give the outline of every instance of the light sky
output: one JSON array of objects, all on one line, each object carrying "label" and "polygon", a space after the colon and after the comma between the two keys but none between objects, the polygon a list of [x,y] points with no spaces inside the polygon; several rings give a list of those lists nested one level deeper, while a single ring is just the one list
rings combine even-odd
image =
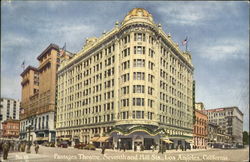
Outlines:
[{"label": "light sky", "polygon": [[155,22],[162,24],[163,29],[166,33],[170,33],[173,40],[179,44],[182,49],[181,42],[187,35],[189,39],[188,49],[192,55],[192,60],[195,68],[194,75],[196,82],[196,102],[203,102],[206,109],[231,106],[238,106],[240,110],[244,113],[244,130],[249,130],[249,3],[245,2],[198,2],[194,1],[188,2],[140,1],[136,2],[110,1],[105,2],[97,1],[92,2],[88,1],[30,1],[26,2],[18,1],[1,2],[1,96],[21,100],[21,79],[20,75],[22,71],[21,64],[25,59],[25,65],[38,66],[37,56],[51,43],[58,44],[61,48],[66,41],[66,49],[74,53],[81,50],[87,37],[99,37],[105,31],[111,30],[115,25],[116,20],[121,22],[129,11],[133,8],[144,8],[152,14]]}]

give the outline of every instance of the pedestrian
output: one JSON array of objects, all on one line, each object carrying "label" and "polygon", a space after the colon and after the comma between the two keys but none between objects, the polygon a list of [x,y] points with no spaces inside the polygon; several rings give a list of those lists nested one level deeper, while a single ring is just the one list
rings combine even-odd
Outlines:
[{"label": "pedestrian", "polygon": [[137,148],[137,146],[138,145],[134,144],[134,152],[136,152]]},{"label": "pedestrian", "polygon": [[103,144],[102,148],[102,152],[100,153],[104,154],[105,152],[105,144]]},{"label": "pedestrian", "polygon": [[3,159],[6,160],[7,160],[9,149],[10,146],[9,145],[7,142],[5,142],[2,147],[3,147]]},{"label": "pedestrian", "polygon": [[0,141],[0,156],[2,156],[3,148],[2,149],[3,141]]},{"label": "pedestrian", "polygon": [[37,155],[39,148],[39,146],[36,142],[35,147],[35,151]]},{"label": "pedestrian", "polygon": [[152,146],[150,147],[153,153],[154,151],[154,145],[150,145]]},{"label": "pedestrian", "polygon": [[158,153],[161,153],[162,148],[160,144],[159,147]]},{"label": "pedestrian", "polygon": [[126,148],[126,144],[124,142],[123,146],[123,150],[125,153]]}]

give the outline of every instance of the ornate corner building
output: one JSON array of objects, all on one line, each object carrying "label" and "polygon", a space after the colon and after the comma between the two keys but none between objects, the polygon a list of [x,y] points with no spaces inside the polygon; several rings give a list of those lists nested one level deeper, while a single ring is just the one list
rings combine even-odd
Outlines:
[{"label": "ornate corner building", "polygon": [[129,12],[121,23],[116,22],[115,27],[110,31],[97,38],[89,38],[82,49],[71,59],[62,63],[58,70],[57,112],[56,123],[57,138],[63,138],[68,137],[72,141],[76,140],[87,143],[91,141],[95,142],[93,137],[104,136],[109,136],[113,145],[117,148],[120,143],[127,143],[132,150],[134,146],[143,144],[146,149],[153,144],[159,144],[161,138],[165,138],[173,144],[172,147],[188,142],[192,142],[193,120],[194,111],[193,100],[193,66],[191,60],[191,55],[187,52],[181,51],[177,44],[172,40],[170,34],[165,34],[160,24],[155,24],[152,15],[144,9],[140,8],[135,8]]}]

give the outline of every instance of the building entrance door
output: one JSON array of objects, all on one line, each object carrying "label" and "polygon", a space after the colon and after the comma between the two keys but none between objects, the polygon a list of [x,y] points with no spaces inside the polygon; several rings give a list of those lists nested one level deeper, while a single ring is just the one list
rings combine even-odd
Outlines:
[{"label": "building entrance door", "polygon": [[150,150],[152,145],[154,145],[154,139],[150,138],[144,138],[144,146],[145,150]]}]

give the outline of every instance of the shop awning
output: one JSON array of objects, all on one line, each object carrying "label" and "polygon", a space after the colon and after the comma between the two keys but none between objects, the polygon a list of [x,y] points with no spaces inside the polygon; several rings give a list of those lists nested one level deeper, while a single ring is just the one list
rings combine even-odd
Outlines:
[{"label": "shop awning", "polygon": [[168,139],[163,139],[164,142],[169,143],[174,143]]},{"label": "shop awning", "polygon": [[111,137],[99,137],[101,138],[97,139],[97,142],[105,142]]},{"label": "shop awning", "polygon": [[66,138],[62,138],[60,139],[65,141],[67,140],[70,140],[70,138],[68,138],[64,137]]},{"label": "shop awning", "polygon": [[93,142],[99,142],[97,140],[101,137],[93,137],[89,140]]},{"label": "shop awning", "polygon": [[193,143],[193,140],[184,140],[188,143]]},{"label": "shop awning", "polygon": [[49,137],[36,137],[37,142],[38,141],[49,140]]}]

